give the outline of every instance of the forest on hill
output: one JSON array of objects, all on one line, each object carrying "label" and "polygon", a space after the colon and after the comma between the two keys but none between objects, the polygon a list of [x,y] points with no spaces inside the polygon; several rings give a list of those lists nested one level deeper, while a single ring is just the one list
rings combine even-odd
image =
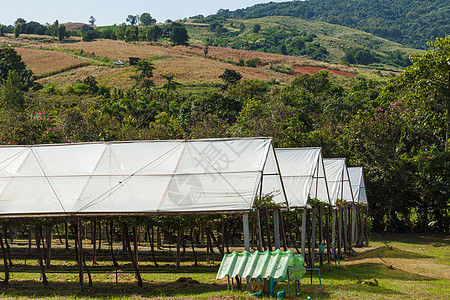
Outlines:
[{"label": "forest on hill", "polygon": [[279,3],[271,2],[233,11],[223,9],[218,11],[216,16],[235,19],[249,19],[270,16],[293,16],[308,20],[321,21],[340,25],[365,31],[384,38],[415,48],[425,48],[426,41],[433,37],[444,37],[450,34],[450,6],[447,0],[394,0],[390,1],[376,0],[308,0],[304,1],[294,1]]},{"label": "forest on hill", "polygon": [[[79,80],[63,88],[50,84],[44,86],[34,81],[33,75],[13,47],[0,47],[0,143],[6,145],[85,142],[94,141],[127,140],[183,139],[262,136],[272,136],[276,147],[322,147],[325,157],[345,157],[351,166],[364,166],[372,226],[376,231],[412,231],[449,233],[450,224],[449,192],[450,184],[449,118],[449,79],[450,37],[430,41],[426,52],[410,56],[413,64],[385,84],[360,76],[351,77],[344,84],[333,80],[328,72],[322,71],[312,75],[304,74],[282,85],[273,80],[244,80],[238,70],[227,69],[219,76],[223,83],[220,90],[208,90],[195,94],[178,93],[177,78],[168,73],[163,73],[165,82],[164,89],[155,89],[156,59],[142,59],[133,67],[129,67],[132,86],[125,88],[98,83],[95,74],[84,77],[80,74]],[[71,49],[62,49],[67,54]]]}]

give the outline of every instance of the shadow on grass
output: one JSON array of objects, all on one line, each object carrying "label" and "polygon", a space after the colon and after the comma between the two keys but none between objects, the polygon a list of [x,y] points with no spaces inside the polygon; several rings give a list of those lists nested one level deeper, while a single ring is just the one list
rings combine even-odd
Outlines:
[{"label": "shadow on grass", "polygon": [[191,282],[181,282],[176,281],[167,283],[160,283],[144,281],[144,288],[138,288],[135,282],[120,282],[117,285],[113,282],[94,282],[94,287],[85,287],[81,293],[77,282],[52,282],[45,288],[40,282],[32,280],[21,280],[19,281],[11,280],[9,286],[0,288],[3,297],[24,297],[28,298],[49,297],[55,297],[59,298],[66,297],[89,297],[112,298],[117,297],[122,298],[151,297],[174,297],[188,295],[192,296],[214,292],[222,292],[227,289],[226,285]]},{"label": "shadow on grass", "polygon": [[450,237],[443,235],[425,235],[403,234],[385,234],[381,235],[376,235],[372,237],[373,242],[374,241],[391,243],[392,242],[398,242],[408,244],[412,244],[416,246],[426,246],[441,247],[450,246]]},{"label": "shadow on grass", "polygon": [[430,259],[434,257],[428,255],[420,254],[416,252],[405,250],[400,249],[396,247],[389,248],[384,246],[368,250],[359,254],[355,257],[348,260],[359,260],[367,258],[392,258],[413,259]]}]

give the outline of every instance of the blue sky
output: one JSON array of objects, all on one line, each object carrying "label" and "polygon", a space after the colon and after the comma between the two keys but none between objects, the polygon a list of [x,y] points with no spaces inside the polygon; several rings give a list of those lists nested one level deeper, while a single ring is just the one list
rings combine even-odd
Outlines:
[{"label": "blue sky", "polygon": [[[191,1],[175,0],[150,1],[138,0],[131,1],[105,0],[79,0],[75,1],[47,0],[19,0],[17,1],[9,1],[2,3],[0,11],[0,24],[11,25],[19,17],[24,18],[27,22],[34,21],[44,24],[45,22],[52,23],[57,19],[60,23],[71,22],[81,22],[88,23],[89,17],[94,16],[97,20],[96,25],[106,25],[119,24],[125,21],[127,15],[132,14],[134,15],[146,12],[150,13],[158,22],[163,22],[168,19],[174,20],[199,14],[208,15],[215,13],[220,8],[233,10],[250,6],[259,3],[270,2],[266,0],[230,0],[226,1],[208,0],[195,0]],[[287,0],[272,0],[272,2],[284,2]]]}]

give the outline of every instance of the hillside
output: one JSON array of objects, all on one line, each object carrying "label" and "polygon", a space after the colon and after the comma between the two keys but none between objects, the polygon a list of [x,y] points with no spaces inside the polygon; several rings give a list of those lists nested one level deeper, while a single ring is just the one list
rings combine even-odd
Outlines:
[{"label": "hillside", "polygon": [[[316,21],[308,21],[300,18],[274,16],[245,20],[209,18],[203,20],[199,19],[189,20],[186,23],[192,43],[204,44],[206,40],[209,44],[239,49],[254,50],[262,52],[282,53],[281,47],[285,47],[285,54],[293,55],[337,63],[341,63],[347,53],[362,50],[370,51],[377,60],[371,63],[371,68],[387,69],[396,71],[400,70],[409,63],[407,56],[411,53],[416,53],[421,51],[372,35],[368,33],[343,26]],[[222,33],[218,34],[213,27],[215,23],[220,25]],[[255,25],[261,25],[261,30],[255,34],[252,30]],[[198,23],[202,21],[209,22],[209,24]],[[237,27],[245,28],[238,31]],[[400,57],[394,60],[393,57]]]},{"label": "hillside", "polygon": [[[380,76],[371,74],[372,70],[365,70],[347,66],[320,62],[309,59],[270,53],[264,53],[219,47],[210,47],[206,58],[204,54],[204,47],[194,45],[188,46],[172,46],[142,42],[138,43],[127,43],[123,41],[109,40],[98,40],[91,42],[84,42],[75,37],[61,43],[54,40],[38,40],[38,36],[30,35],[22,35],[18,40],[10,36],[0,37],[0,44],[7,44],[13,46],[42,84],[55,83],[61,86],[71,84],[90,75],[94,76],[100,84],[116,88],[129,88],[132,84],[130,77],[133,73],[133,68],[126,65],[122,67],[115,66],[111,63],[120,60],[127,63],[129,57],[139,57],[143,59],[151,59],[155,66],[154,79],[156,86],[162,86],[166,80],[160,75],[171,74],[175,75],[175,80],[183,85],[183,89],[212,88],[218,89],[223,82],[219,78],[226,68],[235,70],[242,74],[244,79],[257,79],[263,81],[273,81],[285,84],[302,74],[312,74],[324,69],[339,77],[354,77],[360,74],[364,76]],[[261,63],[255,67],[237,66],[239,60],[249,61],[256,58],[260,59]],[[384,76],[391,76],[389,72]]]},{"label": "hillside", "polygon": [[390,1],[376,0],[343,0],[339,1],[329,0],[308,0],[277,3],[271,2],[233,11],[225,10],[220,10],[216,16],[237,19],[250,19],[271,16],[293,16],[308,20],[314,20],[337,24],[365,31],[414,48],[425,48],[426,41],[433,37],[442,37],[450,35],[450,25],[449,21],[450,7],[448,0],[394,0]]}]

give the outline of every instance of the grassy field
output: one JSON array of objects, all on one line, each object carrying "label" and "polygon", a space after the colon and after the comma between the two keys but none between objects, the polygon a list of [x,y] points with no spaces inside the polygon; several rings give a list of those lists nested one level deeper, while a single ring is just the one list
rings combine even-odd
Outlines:
[{"label": "grassy field", "polygon": [[[152,264],[148,245],[141,245],[139,257],[144,287],[138,289],[130,261],[116,249],[119,265],[117,275],[111,262],[105,245],[98,255],[98,265],[92,266],[90,251],[92,246],[85,240],[86,260],[92,274],[93,287],[86,287],[83,292],[79,292],[78,275],[74,250],[64,250],[55,239],[52,251],[53,260],[47,274],[50,284],[46,288],[41,284],[39,269],[35,255],[31,256],[25,266],[26,240],[11,245],[14,265],[9,286],[0,288],[1,298],[41,298],[64,299],[68,298],[87,299],[107,298],[118,299],[170,298],[213,299],[253,299],[247,291],[227,291],[226,280],[216,280],[215,276],[218,269],[220,258],[217,254],[206,263],[204,248],[197,249],[197,254],[200,262],[198,266],[193,266],[193,258],[189,248],[183,257],[181,267],[177,269],[175,263],[175,249],[166,247],[157,251],[158,268]],[[355,253],[344,258],[339,269],[333,264],[325,264],[321,267],[322,281],[321,286],[315,273],[311,285],[309,274],[301,281],[301,293],[293,298],[305,300],[308,295],[313,299],[341,299],[345,298],[358,299],[450,299],[450,238],[439,236],[401,235],[385,235],[374,238],[369,247],[356,249]],[[277,291],[287,289],[286,283],[281,283],[276,286]],[[378,285],[371,285],[366,283],[374,283],[376,278]]]}]

